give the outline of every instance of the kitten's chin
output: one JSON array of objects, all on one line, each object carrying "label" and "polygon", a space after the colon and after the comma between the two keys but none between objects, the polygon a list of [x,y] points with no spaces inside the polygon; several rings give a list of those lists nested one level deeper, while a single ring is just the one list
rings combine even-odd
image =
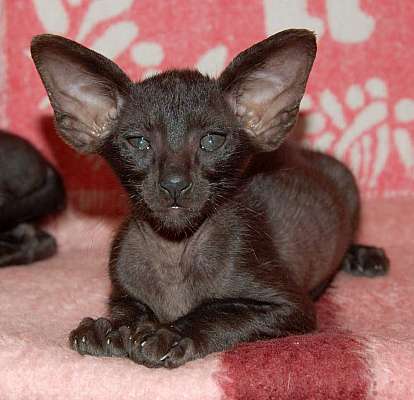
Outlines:
[{"label": "kitten's chin", "polygon": [[172,207],[169,207],[153,213],[154,220],[156,229],[164,231],[170,235],[175,237],[186,236],[190,233],[195,231],[200,225],[203,219],[201,215],[193,210],[183,207],[176,206]]}]

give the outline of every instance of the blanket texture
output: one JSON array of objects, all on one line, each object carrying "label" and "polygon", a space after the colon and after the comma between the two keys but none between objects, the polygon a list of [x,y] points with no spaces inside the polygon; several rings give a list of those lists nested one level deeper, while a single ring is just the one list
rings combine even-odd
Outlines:
[{"label": "blanket texture", "polygon": [[0,399],[87,399],[204,400],[339,399],[395,399],[408,400],[414,398],[414,311],[412,299],[414,291],[412,236],[414,220],[412,201],[407,199],[381,200],[366,200],[361,241],[386,246],[392,266],[389,276],[374,279],[354,277],[341,272],[318,303],[319,329],[316,333],[241,345],[228,353],[210,355],[204,359],[191,362],[175,370],[149,369],[126,360],[81,356],[68,348],[68,334],[84,316],[98,317],[104,315],[109,286],[106,266],[109,242],[119,219],[110,223],[96,217],[87,217],[72,211],[49,225],[61,244],[60,254],[53,259],[27,267],[11,267],[0,270]]},{"label": "blanket texture", "polygon": [[[414,3],[405,1],[335,0],[163,1],[159,0],[0,0],[0,125],[27,138],[53,162],[64,176],[70,199],[68,210],[56,219],[46,221],[46,228],[58,236],[59,255],[29,267],[11,267],[0,270],[0,400],[19,399],[121,399],[167,400],[378,399],[414,399],[414,240],[414,75],[411,68],[414,63]],[[318,303],[319,330],[313,334],[241,345],[223,354],[214,354],[174,370],[151,370],[126,360],[83,357],[70,350],[67,343],[68,334],[84,316],[98,317],[105,313],[109,286],[107,263],[110,240],[125,209],[125,198],[109,168],[98,157],[77,155],[60,141],[54,131],[49,104],[28,52],[32,35],[46,32],[55,33],[75,39],[115,60],[134,79],[138,80],[172,67],[198,67],[203,73],[216,76],[239,51],[280,30],[295,27],[312,29],[317,33],[319,49],[295,134],[305,145],[331,153],[348,164],[356,175],[364,198],[363,220],[360,235],[360,242],[385,247],[391,260],[390,275],[376,279],[356,278],[341,272]]]}]

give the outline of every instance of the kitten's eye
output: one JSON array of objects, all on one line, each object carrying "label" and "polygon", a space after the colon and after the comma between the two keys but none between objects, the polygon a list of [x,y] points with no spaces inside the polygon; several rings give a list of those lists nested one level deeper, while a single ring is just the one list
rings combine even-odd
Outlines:
[{"label": "kitten's eye", "polygon": [[201,138],[200,142],[200,146],[202,150],[209,152],[215,151],[223,145],[225,141],[225,136],[221,134],[214,134],[210,133]]},{"label": "kitten's eye", "polygon": [[138,137],[132,137],[128,139],[129,143],[136,148],[141,151],[148,150],[150,149],[150,143],[148,140],[141,136],[136,136]]}]

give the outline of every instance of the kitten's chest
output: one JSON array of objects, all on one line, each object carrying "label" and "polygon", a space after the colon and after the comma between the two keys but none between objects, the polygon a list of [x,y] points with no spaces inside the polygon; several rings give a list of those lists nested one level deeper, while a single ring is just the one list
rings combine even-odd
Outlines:
[{"label": "kitten's chest", "polygon": [[240,264],[239,247],[240,238],[238,234],[235,242],[233,232],[226,220],[219,225],[208,220],[188,239],[180,241],[171,241],[159,236],[148,225],[140,226],[131,224],[122,241],[116,263],[116,279],[121,286],[129,295],[137,300],[146,304],[156,315],[163,322],[173,321],[189,312],[204,302],[232,295],[235,266]]},{"label": "kitten's chest", "polygon": [[215,293],[218,288],[215,279],[213,284],[199,269],[207,267],[197,264],[189,263],[190,260],[184,258],[175,264],[166,262],[156,264],[148,264],[144,269],[140,275],[139,282],[136,287],[138,297],[150,307],[162,322],[166,322],[173,321],[189,312],[206,299],[217,296]]},{"label": "kitten's chest", "polygon": [[[186,277],[170,276],[170,273],[165,273],[162,278],[158,275],[156,280],[152,286],[153,290],[145,290],[142,296],[147,298],[147,304],[151,304],[152,309],[161,322],[173,321],[189,312],[202,301],[202,295],[197,288],[200,282],[195,283],[192,276]],[[175,269],[175,266],[165,265],[163,269]]]},{"label": "kitten's chest", "polygon": [[132,296],[149,306],[161,322],[173,321],[189,312],[207,299],[217,297],[220,291],[219,276],[216,265],[212,260],[202,256],[204,252],[196,243],[186,244],[167,245],[157,242],[146,256],[141,255],[135,262],[125,263],[123,278],[123,285]]}]

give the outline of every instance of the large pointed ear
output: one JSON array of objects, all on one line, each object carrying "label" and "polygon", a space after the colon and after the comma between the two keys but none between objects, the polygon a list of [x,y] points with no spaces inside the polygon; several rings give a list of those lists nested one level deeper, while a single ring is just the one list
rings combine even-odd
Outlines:
[{"label": "large pointed ear", "polygon": [[44,34],[33,38],[31,46],[32,57],[48,94],[54,112],[57,129],[65,141],[79,151],[86,153],[96,151],[102,142],[110,133],[118,117],[131,81],[117,65],[105,57],[70,40],[56,35]]},{"label": "large pointed ear", "polygon": [[270,37],[239,54],[223,72],[219,78],[219,83],[225,94],[227,100],[246,130],[251,136],[257,148],[263,151],[271,151],[278,147],[295,124],[301,100],[305,90],[306,84],[316,53],[316,41],[313,33],[306,30],[286,30]]}]

